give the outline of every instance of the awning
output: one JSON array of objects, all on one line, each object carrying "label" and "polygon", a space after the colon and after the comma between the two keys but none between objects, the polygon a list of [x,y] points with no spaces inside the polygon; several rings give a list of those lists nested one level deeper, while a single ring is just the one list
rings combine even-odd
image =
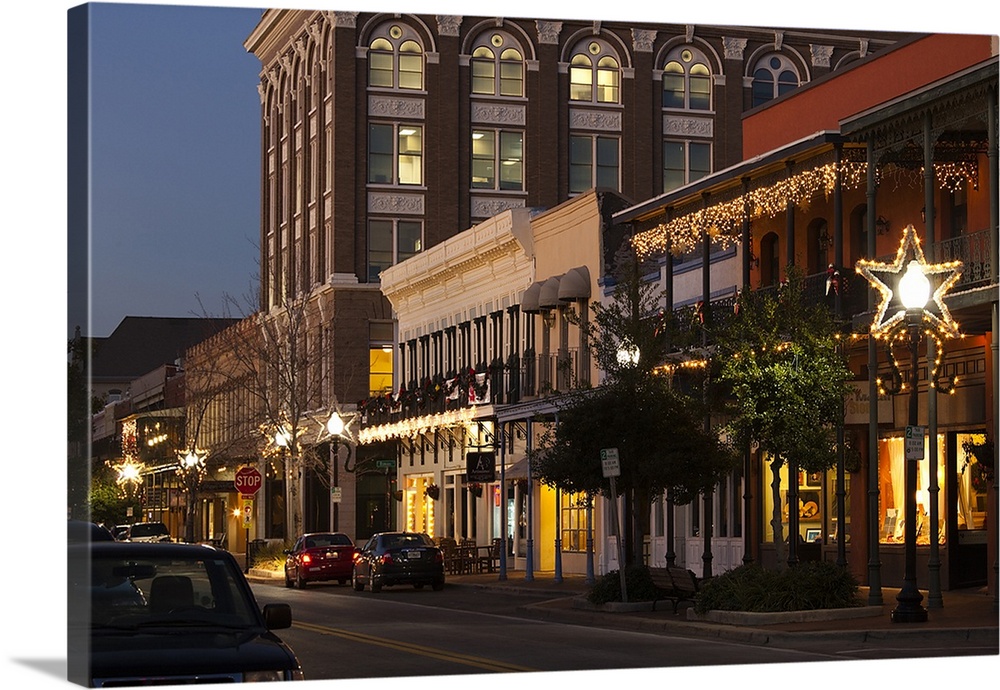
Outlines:
[{"label": "awning", "polygon": [[508,480],[528,479],[528,460],[527,456],[523,456],[505,469],[505,479]]},{"label": "awning", "polygon": [[540,311],[539,302],[539,298],[542,282],[535,282],[524,291],[521,299],[520,308],[523,313],[536,313]]},{"label": "awning", "polygon": [[569,270],[559,281],[558,297],[560,301],[569,302],[581,300],[585,300],[590,298],[590,276],[588,266],[582,266]]}]

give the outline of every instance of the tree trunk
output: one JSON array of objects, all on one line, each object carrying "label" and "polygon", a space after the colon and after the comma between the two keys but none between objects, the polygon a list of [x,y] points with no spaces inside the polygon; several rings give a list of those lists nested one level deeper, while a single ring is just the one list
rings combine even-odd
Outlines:
[{"label": "tree trunk", "polygon": [[782,465],[782,461],[776,458],[770,464],[772,475],[772,483],[771,483],[773,503],[772,518],[773,539],[775,544],[778,570],[783,570],[785,563],[785,546],[783,533],[782,512],[782,506],[780,490],[780,470]]}]

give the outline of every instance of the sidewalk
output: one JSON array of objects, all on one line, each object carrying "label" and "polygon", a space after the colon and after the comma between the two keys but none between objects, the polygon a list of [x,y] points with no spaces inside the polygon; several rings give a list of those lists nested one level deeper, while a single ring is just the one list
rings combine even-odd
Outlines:
[{"label": "sidewalk", "polygon": [[[696,615],[689,605],[683,603],[676,615],[669,602],[660,602],[655,610],[647,604],[635,604],[640,610],[609,611],[586,602],[585,596],[589,588],[583,576],[569,574],[556,583],[553,572],[535,573],[532,581],[526,581],[524,571],[508,571],[506,580],[501,580],[498,573],[448,576],[448,584],[523,593],[552,595],[552,600],[521,607],[542,618],[638,629],[668,630],[683,634],[703,635],[763,642],[788,634],[810,634],[861,639],[913,634],[955,636],[987,644],[997,644],[1000,615],[994,607],[993,596],[985,587],[942,592],[942,608],[929,609],[926,623],[893,623],[890,614],[896,604],[897,588],[882,588],[882,607],[865,607],[856,617],[789,622],[771,622],[767,618],[770,614],[758,614],[757,622],[737,624],[707,621]],[[868,600],[868,588],[861,589],[864,602]],[[927,593],[923,592],[923,605],[927,607]]]}]

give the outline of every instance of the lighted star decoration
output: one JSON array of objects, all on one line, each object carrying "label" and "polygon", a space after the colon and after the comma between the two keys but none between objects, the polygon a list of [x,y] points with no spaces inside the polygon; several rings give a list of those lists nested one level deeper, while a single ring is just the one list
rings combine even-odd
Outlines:
[{"label": "lighted star decoration", "polygon": [[345,413],[335,404],[325,416],[309,416],[318,427],[318,433],[316,439],[317,444],[336,438],[351,443],[355,442],[351,425],[357,417],[354,413]]},{"label": "lighted star decoration", "polygon": [[[890,263],[861,259],[856,264],[856,272],[862,275],[879,294],[880,298],[871,327],[871,334],[877,338],[890,337],[904,321],[907,311],[901,307],[890,314],[890,307],[894,294],[891,284],[896,284],[911,261],[915,261],[925,276],[944,275],[931,297],[937,308],[937,315],[924,306],[922,314],[923,320],[932,323],[941,337],[950,338],[960,335],[959,327],[944,301],[944,295],[960,280],[964,263],[958,260],[936,264],[927,263],[913,224],[906,226],[894,260]],[[877,274],[893,275],[894,279],[881,280]]]},{"label": "lighted star decoration", "polygon": [[192,448],[192,449],[177,452],[178,461],[177,474],[181,475],[192,472],[200,475],[205,469],[205,461],[208,454],[207,451]]},{"label": "lighted star decoration", "polygon": [[292,452],[294,443],[302,436],[304,430],[300,427],[293,430],[291,423],[283,421],[279,423],[264,423],[258,429],[267,441],[263,452],[265,456],[279,455],[284,452]]}]

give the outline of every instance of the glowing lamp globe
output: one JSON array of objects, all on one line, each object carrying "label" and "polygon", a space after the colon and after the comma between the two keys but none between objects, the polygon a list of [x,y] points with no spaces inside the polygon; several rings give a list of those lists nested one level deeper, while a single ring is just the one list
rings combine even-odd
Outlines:
[{"label": "glowing lamp globe", "polygon": [[335,412],[333,412],[327,423],[327,430],[331,436],[340,436],[344,431],[345,426],[343,420],[340,415]]},{"label": "glowing lamp globe", "polygon": [[904,307],[908,310],[923,309],[930,296],[930,283],[919,261],[911,260],[903,277],[899,280],[898,287],[899,296]]}]

